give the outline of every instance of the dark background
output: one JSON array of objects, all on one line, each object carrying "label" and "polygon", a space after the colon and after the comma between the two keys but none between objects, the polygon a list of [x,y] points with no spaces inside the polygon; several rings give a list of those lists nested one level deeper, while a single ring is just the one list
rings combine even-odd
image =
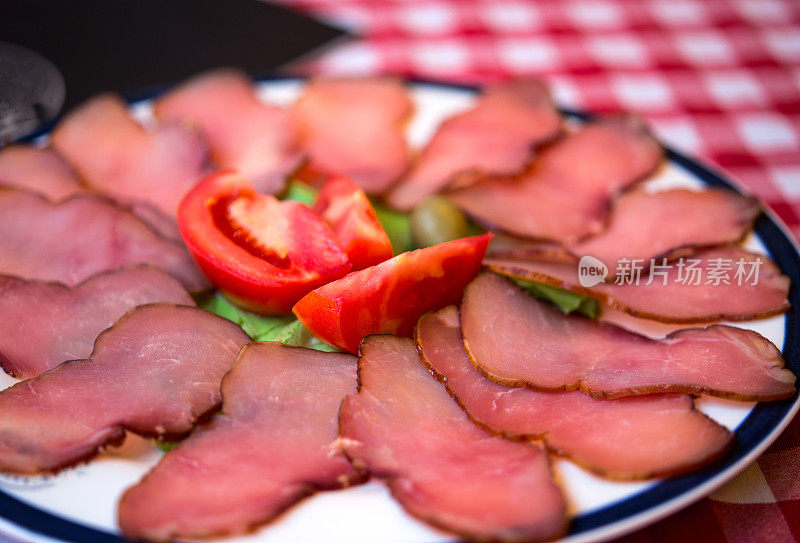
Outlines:
[{"label": "dark background", "polygon": [[66,85],[64,110],[100,91],[113,91],[129,94],[174,82],[203,70],[219,66],[236,66],[254,74],[269,72],[343,34],[341,31],[275,5],[251,0],[0,0],[0,40],[28,47],[47,58],[62,72]]}]

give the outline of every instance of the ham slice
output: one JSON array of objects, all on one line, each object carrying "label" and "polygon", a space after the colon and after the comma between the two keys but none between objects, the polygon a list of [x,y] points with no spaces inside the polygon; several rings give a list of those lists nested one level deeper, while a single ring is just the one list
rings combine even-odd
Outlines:
[{"label": "ham slice", "polygon": [[405,172],[408,160],[408,152],[404,135],[403,123],[411,114],[412,104],[407,90],[400,80],[388,79],[317,79],[308,83],[304,92],[293,107],[293,113],[304,148],[311,160],[312,168],[322,172],[349,176],[369,193],[379,193],[384,191]]},{"label": "ham slice", "polygon": [[149,204],[142,202],[135,202],[127,206],[134,215],[141,220],[162,237],[178,243],[183,246],[183,241],[175,218],[165,214]]},{"label": "ham slice", "polygon": [[520,238],[500,233],[494,235],[487,249],[486,255],[486,259],[505,259],[524,260],[530,258],[557,258],[573,260],[571,256],[566,251],[563,245],[557,242],[539,241]]},{"label": "ham slice", "polygon": [[564,498],[552,479],[547,456],[540,447],[512,442],[492,435],[474,425],[421,364],[412,340],[393,336],[368,336],[362,343],[359,362],[359,394],[345,398],[340,415],[340,427],[346,452],[356,466],[367,468],[371,474],[385,480],[395,498],[411,514],[436,527],[451,531],[470,539],[485,541],[526,541],[554,539],[564,531],[566,510]]},{"label": "ham slice", "polygon": [[[671,261],[665,269],[651,275],[643,274],[638,282],[616,282],[611,278],[590,288],[582,287],[578,276],[578,263],[574,259],[550,256],[530,257],[523,260],[487,258],[483,262],[490,270],[510,277],[535,281],[567,289],[599,299],[606,306],[623,311],[636,317],[671,323],[687,323],[748,320],[767,317],[785,312],[790,306],[788,299],[789,280],[767,256],[751,253],[734,245],[699,252],[684,260],[684,268],[679,267],[680,261]],[[709,279],[710,271],[716,267],[726,271],[723,275],[728,283],[714,284],[715,279]],[[689,265],[701,272],[695,276],[686,270]]]},{"label": "ham slice", "polygon": [[195,265],[185,248],[161,237],[127,210],[102,197],[91,195],[74,196],[57,204],[50,203],[40,196],[22,191],[0,188],[0,273],[38,280],[55,281],[74,286],[96,273],[131,264],[149,264],[161,268],[180,281],[188,291],[206,290],[209,285]]},{"label": "ham slice", "polygon": [[221,401],[219,387],[223,376],[231,367],[239,349],[249,341],[248,336],[234,323],[200,309],[169,304],[150,304],[133,309],[98,337],[89,359],[68,361],[34,378],[19,383],[0,392],[0,470],[21,473],[51,472],[93,457],[102,447],[124,440],[124,429],[145,436],[176,438],[187,433],[197,421],[215,410]]},{"label": "ham slice", "polygon": [[[41,148],[31,146],[13,145],[0,151],[0,186],[21,189],[38,194],[55,203],[74,195],[89,192],[81,184],[79,178],[66,161],[51,147]],[[181,238],[174,218],[165,214],[154,206],[142,201],[131,202],[131,211],[164,237],[180,242]]]},{"label": "ham slice", "polygon": [[220,167],[232,168],[251,181],[259,192],[276,194],[283,188],[286,177],[299,167],[303,157],[298,147],[297,135],[289,112],[280,107],[261,102],[255,94],[250,78],[239,71],[225,69],[205,73],[191,79],[158,100],[154,108],[155,115],[163,121],[187,123],[200,129],[210,147],[213,161]]},{"label": "ham slice", "polygon": [[27,145],[12,145],[0,150],[0,185],[27,190],[41,195],[52,201],[58,201],[76,193],[83,191],[75,174],[67,163],[52,148],[39,148]]},{"label": "ham slice", "polygon": [[760,211],[760,205],[756,199],[740,195],[732,191],[723,189],[710,189],[699,191],[677,189],[653,193],[642,191],[632,191],[619,196],[614,202],[608,226],[603,232],[571,246],[568,250],[575,256],[591,255],[603,261],[613,275],[620,259],[642,259],[648,267],[651,259],[658,259],[686,252],[692,252],[695,248],[716,246],[739,242],[749,230]]},{"label": "ham slice", "polygon": [[448,197],[457,205],[477,220],[501,231],[521,237],[566,243],[600,231],[605,223],[610,199],[616,193],[649,175],[661,163],[662,149],[646,130],[642,121],[630,116],[587,125],[541,151],[527,172],[515,178],[488,178],[466,188],[453,191]]},{"label": "ham slice", "polygon": [[536,80],[521,79],[490,86],[472,109],[443,121],[408,176],[387,196],[387,202],[395,208],[409,210],[427,197],[447,187],[471,185],[482,176],[513,176],[523,172],[537,146],[558,136],[561,130],[561,118],[544,86]]},{"label": "ham slice", "polygon": [[26,280],[11,276],[0,275],[0,364],[6,372],[16,377],[25,379],[34,377],[66,360],[87,358],[90,354],[96,337],[133,307],[156,302],[169,302],[185,305],[194,305],[194,301],[177,281],[158,269],[145,266],[138,266],[97,274],[73,289],[58,283]]},{"label": "ham slice", "polygon": [[232,369],[222,381],[223,411],[162,458],[159,464],[137,485],[127,490],[119,503],[118,516],[122,532],[131,539],[157,541],[239,534],[273,519],[293,504],[317,490],[341,488],[362,479],[361,473],[351,465],[338,444],[338,411],[343,398],[356,390],[356,356],[322,352],[274,343],[253,343],[243,349]]},{"label": "ham slice", "polygon": [[466,288],[462,304],[461,323],[465,348],[476,368],[493,381],[510,386],[526,387],[547,392],[580,390],[596,398],[613,398],[653,393],[699,393],[746,401],[777,400],[793,396],[795,377],[785,366],[780,351],[766,339],[755,332],[724,325],[714,325],[707,328],[680,330],[660,340],[651,339],[609,324],[599,323],[582,317],[565,315],[554,307],[534,299],[507,279],[491,273],[483,273]]},{"label": "ham slice", "polygon": [[139,203],[148,204],[167,216],[174,218],[181,198],[202,176],[205,171],[207,148],[196,134],[177,124],[163,124],[151,131],[146,130],[129,115],[127,106],[120,98],[113,95],[102,95],[92,99],[67,115],[52,133],[52,145],[75,169],[88,187],[126,204]]},{"label": "ham slice", "polygon": [[474,369],[463,347],[457,311],[452,305],[435,313],[428,313],[420,319],[416,331],[416,342],[424,362],[445,386],[450,394],[475,423],[492,432],[514,439],[543,439],[549,451],[569,458],[584,467],[603,476],[619,479],[641,479],[673,475],[696,469],[721,457],[732,446],[732,433],[695,409],[692,399],[685,395],[658,395],[612,400],[595,400],[577,391],[561,393],[543,393],[523,388],[509,388],[489,381]]}]

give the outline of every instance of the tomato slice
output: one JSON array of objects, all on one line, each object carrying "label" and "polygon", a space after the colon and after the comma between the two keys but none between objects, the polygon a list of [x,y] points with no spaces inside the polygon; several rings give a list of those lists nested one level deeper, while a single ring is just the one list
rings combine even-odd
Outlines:
[{"label": "tomato slice", "polygon": [[251,183],[234,172],[227,170],[207,176],[184,197],[179,208],[178,219],[180,232],[190,252],[204,273],[215,286],[238,304],[253,311],[272,314],[287,313],[296,302],[314,288],[345,275],[351,267],[330,226],[315,212],[306,205],[292,201],[279,201],[272,196],[257,193]]},{"label": "tomato slice", "polygon": [[314,209],[332,226],[341,246],[344,250],[353,266],[352,270],[359,270],[383,262],[393,256],[392,245],[363,189],[347,176],[331,176],[322,188],[314,205]]},{"label": "tomato slice", "polygon": [[357,352],[361,339],[370,334],[390,334],[410,336],[417,320],[423,314],[460,301],[464,288],[480,271],[482,260],[492,233],[479,236],[464,238],[401,254],[380,264],[353,273],[310,292],[294,306],[293,311],[305,327],[317,337],[329,344],[351,352]]}]

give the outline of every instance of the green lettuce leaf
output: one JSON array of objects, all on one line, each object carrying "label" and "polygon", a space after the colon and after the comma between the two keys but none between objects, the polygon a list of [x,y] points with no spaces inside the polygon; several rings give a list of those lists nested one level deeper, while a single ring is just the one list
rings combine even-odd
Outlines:
[{"label": "green lettuce leaf", "polygon": [[160,441],[156,440],[155,445],[162,451],[166,453],[169,452],[179,445],[181,441],[180,440],[176,441]]},{"label": "green lettuce leaf", "polygon": [[595,320],[600,317],[601,309],[598,299],[566,289],[539,282],[513,277],[511,278],[516,284],[530,293],[538,299],[549,302],[557,306],[563,313],[568,314],[576,312]]},{"label": "green lettuce leaf", "polygon": [[410,215],[395,211],[384,205],[372,200],[373,209],[374,208],[378,219],[388,236],[392,245],[394,256],[416,248],[413,241],[411,230],[411,224]]},{"label": "green lettuce leaf", "polygon": [[488,230],[468,217],[469,235],[470,237],[484,234],[488,232]]},{"label": "green lettuce leaf", "polygon": [[326,344],[314,336],[303,325],[300,321],[295,318],[293,321],[275,327],[254,339],[258,341],[278,341],[289,345],[305,347],[328,352],[342,352],[337,349]]},{"label": "green lettuce leaf", "polygon": [[239,325],[254,341],[277,341],[291,345],[311,348],[324,351],[334,352],[338,350],[325,344],[310,333],[294,315],[266,316],[260,315],[243,310],[232,303],[219,292],[215,292],[198,300],[198,306],[227,319]]},{"label": "green lettuce leaf", "polygon": [[318,193],[316,189],[301,181],[291,179],[286,188],[281,195],[281,199],[288,199],[304,203],[310,206],[313,205]]}]

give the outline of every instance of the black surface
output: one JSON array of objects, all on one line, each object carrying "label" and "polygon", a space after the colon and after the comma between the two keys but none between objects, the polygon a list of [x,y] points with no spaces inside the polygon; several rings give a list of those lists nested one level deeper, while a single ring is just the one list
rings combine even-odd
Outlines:
[{"label": "black surface", "polygon": [[256,0],[0,0],[0,40],[28,47],[50,60],[62,72],[66,85],[65,109],[103,90],[131,93],[177,81],[200,71],[219,66],[235,66],[255,74],[268,72],[343,34],[343,32],[281,7]]}]

